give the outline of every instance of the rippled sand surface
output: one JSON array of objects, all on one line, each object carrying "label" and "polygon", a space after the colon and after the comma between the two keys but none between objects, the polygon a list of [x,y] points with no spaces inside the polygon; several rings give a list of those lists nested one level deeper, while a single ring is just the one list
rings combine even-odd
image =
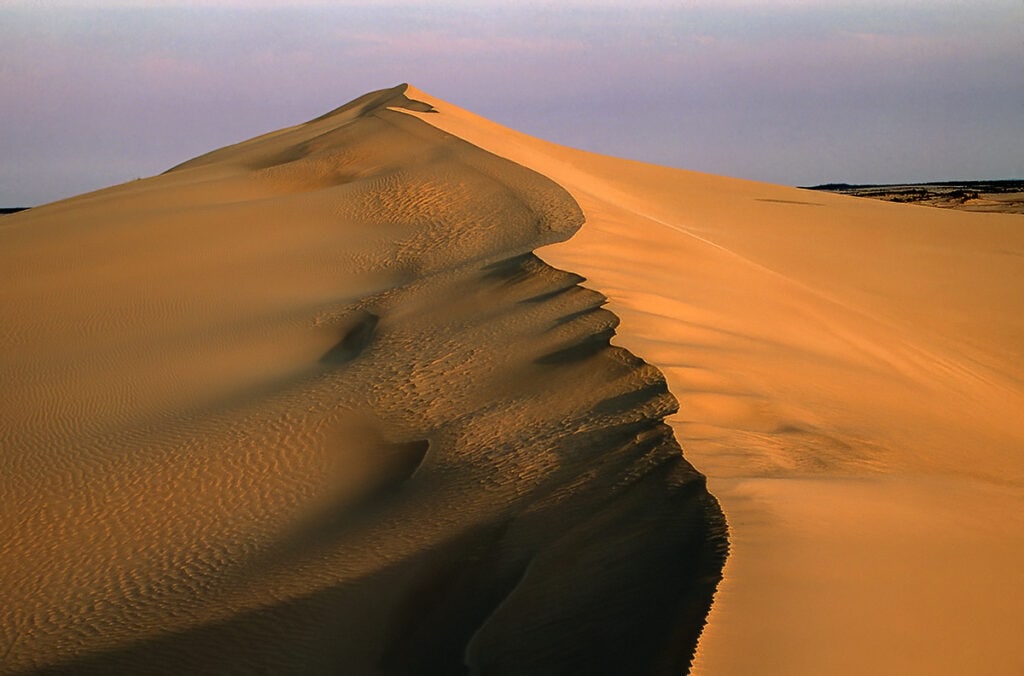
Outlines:
[{"label": "rippled sand surface", "polygon": [[725,547],[722,516],[663,419],[678,408],[659,370],[611,342],[618,320],[578,275],[547,265],[532,250],[571,237],[584,220],[577,202],[554,181],[431,126],[409,114],[439,115],[398,88],[367,95],[321,118],[202,156],[157,176],[4,217],[0,225],[0,380],[5,388],[0,408],[0,670],[4,673],[580,673],[679,670],[688,664],[720,570]]},{"label": "rippled sand surface", "polygon": [[590,154],[533,139],[405,86],[371,93],[323,117],[194,159],[162,175],[3,217],[0,223],[0,572],[0,673],[652,673],[739,674],[1019,674],[1024,667],[1024,545],[1024,217],[900,205],[712,176]]}]

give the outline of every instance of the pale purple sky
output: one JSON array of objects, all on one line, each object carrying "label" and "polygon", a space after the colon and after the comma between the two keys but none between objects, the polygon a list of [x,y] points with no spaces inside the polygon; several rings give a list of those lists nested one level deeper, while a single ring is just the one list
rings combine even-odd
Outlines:
[{"label": "pale purple sky", "polygon": [[367,91],[407,81],[440,98],[527,133],[570,146],[677,167],[793,185],[829,182],[891,182],[1024,177],[1024,0],[727,0],[527,2],[290,2],[211,0],[4,0],[0,14],[0,206],[34,205],[155,173],[208,150],[315,117]]}]

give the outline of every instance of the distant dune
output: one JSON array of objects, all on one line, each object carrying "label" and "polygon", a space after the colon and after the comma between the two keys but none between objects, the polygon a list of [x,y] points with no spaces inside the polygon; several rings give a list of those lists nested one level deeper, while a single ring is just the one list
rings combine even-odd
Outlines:
[{"label": "distant dune", "polygon": [[1020,674],[1024,669],[1024,323],[1024,216],[929,209],[700,174],[585,153],[524,136],[406,86],[369,94],[315,120],[209,153],[157,176],[6,216],[0,221],[0,377],[6,395],[0,407],[0,659],[1,673],[423,673],[972,674]]}]

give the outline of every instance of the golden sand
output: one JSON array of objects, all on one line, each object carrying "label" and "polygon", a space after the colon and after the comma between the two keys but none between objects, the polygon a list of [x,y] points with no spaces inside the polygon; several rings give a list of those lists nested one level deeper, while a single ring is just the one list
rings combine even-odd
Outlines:
[{"label": "golden sand", "polygon": [[369,94],[321,118],[202,156],[154,177],[4,217],[0,225],[0,377],[5,395],[0,412],[0,673],[518,673],[680,670],[688,664],[720,570],[724,543],[720,512],[663,420],[677,408],[660,372],[609,341],[618,320],[577,276],[545,265],[532,250],[570,237],[583,222],[579,206],[557,183],[405,114],[437,115],[398,88]]},{"label": "golden sand", "polygon": [[[679,673],[696,650],[696,674],[1020,674],[1024,668],[1024,415],[1024,216],[965,213],[871,201],[664,168],[564,148],[509,130],[409,87],[372,93],[316,120],[210,153],[163,174],[0,219],[0,379],[6,393],[0,411],[0,672],[551,673]],[[697,639],[725,551],[718,506],[686,459],[705,475],[728,520],[730,554],[702,636]]]},{"label": "golden sand", "polygon": [[670,420],[687,457],[708,479],[730,525],[730,556],[693,667],[696,674],[1016,674],[1024,672],[1024,651],[1018,636],[1024,624],[1024,398],[1024,215],[964,213],[888,203],[695,173],[595,155],[533,139],[416,92],[440,111],[429,122],[554,179],[576,198],[588,220],[572,240],[538,250],[544,261],[587,277],[584,285],[604,293],[621,323],[613,340],[663,370],[681,409]]}]

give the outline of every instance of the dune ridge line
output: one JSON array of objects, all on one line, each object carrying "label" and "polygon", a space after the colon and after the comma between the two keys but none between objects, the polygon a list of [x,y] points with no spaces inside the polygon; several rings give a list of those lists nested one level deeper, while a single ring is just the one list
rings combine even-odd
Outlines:
[{"label": "dune ridge line", "polygon": [[398,111],[432,114],[404,85],[368,94],[317,119],[202,155],[162,174],[5,217],[0,254],[3,284],[0,375],[9,394],[0,411],[2,626],[4,673],[335,673],[340,667],[358,673],[678,673],[689,665],[726,552],[724,519],[702,476],[686,462],[665,417],[678,407],[660,371],[610,341],[618,324],[601,294],[581,286],[582,277],[545,264],[533,250],[571,237],[584,220],[575,199],[554,181]]},{"label": "dune ridge line", "polygon": [[409,94],[434,106],[438,114],[407,113],[550,177],[571,193],[588,219],[573,238],[536,251],[548,263],[584,275],[622,321],[613,340],[661,368],[681,410],[668,419],[690,460],[705,475],[729,522],[730,554],[691,670],[695,674],[1017,674],[1024,664],[1018,633],[1024,622],[1024,547],[1024,359],[1024,229],[1020,215],[968,213],[881,202],[712,175],[598,155],[534,139],[411,88]]}]

